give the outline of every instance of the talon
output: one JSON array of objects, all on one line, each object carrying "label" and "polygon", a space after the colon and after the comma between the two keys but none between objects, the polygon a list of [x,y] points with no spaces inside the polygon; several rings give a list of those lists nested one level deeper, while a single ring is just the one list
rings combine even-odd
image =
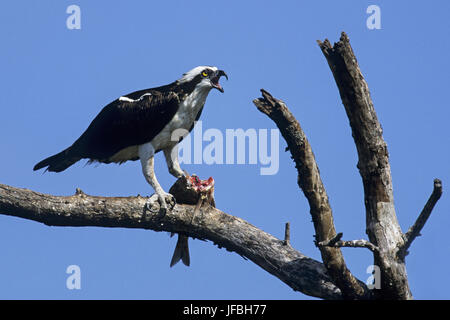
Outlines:
[{"label": "talon", "polygon": [[174,196],[172,194],[168,193],[166,193],[165,196],[165,203],[170,205],[170,209],[173,209],[176,204],[176,200]]},{"label": "talon", "polygon": [[157,194],[153,194],[146,202],[145,207],[147,210],[153,213],[157,213],[159,211],[160,207],[159,198]]},{"label": "talon", "polygon": [[173,209],[176,203],[175,197],[172,194],[168,193],[163,193],[162,195],[154,194],[149,198],[148,199],[145,206],[147,210],[148,210],[153,213],[158,213],[160,210],[164,215],[169,209]]}]

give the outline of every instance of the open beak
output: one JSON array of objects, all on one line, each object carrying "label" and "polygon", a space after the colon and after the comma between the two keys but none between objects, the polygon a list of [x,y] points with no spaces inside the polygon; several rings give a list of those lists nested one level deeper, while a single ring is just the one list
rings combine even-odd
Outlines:
[{"label": "open beak", "polygon": [[221,76],[225,76],[228,81],[228,77],[226,73],[222,70],[217,70],[211,78],[210,78],[212,86],[222,92],[223,94],[224,90],[220,84],[219,81]]}]

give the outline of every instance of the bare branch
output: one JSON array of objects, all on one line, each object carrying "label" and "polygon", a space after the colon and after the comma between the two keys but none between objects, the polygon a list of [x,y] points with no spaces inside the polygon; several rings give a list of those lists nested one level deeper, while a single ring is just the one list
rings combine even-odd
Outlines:
[{"label": "bare branch", "polygon": [[288,221],[285,225],[285,231],[284,244],[286,245],[290,245],[290,224]]},{"label": "bare branch", "polygon": [[438,179],[434,179],[434,186],[433,191],[423,209],[415,222],[413,226],[411,226],[404,236],[405,238],[405,242],[403,246],[399,252],[405,256],[408,254],[408,250],[415,238],[421,235],[420,233],[425,224],[430,216],[433,209],[435,205],[440,198],[442,194],[442,182]]},{"label": "bare branch", "polygon": [[359,240],[353,240],[345,241],[341,240],[341,239],[343,235],[342,233],[338,233],[337,235],[329,240],[316,243],[319,247],[323,246],[336,247],[347,247],[362,248],[366,248],[372,251],[373,252],[378,252],[378,247],[373,244],[369,241],[363,239]]},{"label": "bare branch", "polygon": [[280,240],[239,218],[227,214],[211,206],[204,206],[200,208],[195,220],[191,220],[196,205],[178,204],[164,216],[157,214],[152,214],[144,209],[147,197],[103,197],[86,195],[80,189],[74,196],[57,196],[47,195],[24,189],[16,188],[0,184],[0,214],[13,216],[40,222],[50,226],[90,226],[150,229],[156,231],[164,231],[184,234],[190,237],[209,240],[220,247],[224,247],[229,251],[233,251],[250,260],[268,272],[277,277],[295,290],[311,296],[327,299],[342,299],[341,291],[331,281],[323,264],[304,255],[290,246],[285,246],[284,241]]},{"label": "bare branch", "polygon": [[322,241],[318,242],[316,242],[317,247],[324,246],[334,247],[335,243],[336,243],[342,239],[343,234],[344,233],[340,232],[333,237],[327,240]]},{"label": "bare branch", "polygon": [[332,46],[327,39],[323,42],[317,41],[329,65],[334,77],[349,120],[358,154],[358,168],[364,185],[364,198],[366,209],[366,231],[370,241],[380,249],[374,256],[376,265],[380,266],[381,276],[381,289],[375,291],[379,298],[388,299],[411,299],[412,297],[409,287],[404,261],[399,260],[397,255],[398,249],[404,242],[403,234],[397,220],[395,212],[391,174],[387,146],[382,135],[382,128],[377,117],[366,81],[365,81],[347,35],[343,32],[339,41]]},{"label": "bare branch", "polygon": [[[268,92],[261,88],[262,97],[253,101],[259,111],[267,115],[270,119],[274,121],[287,143],[298,172],[298,184],[308,201],[313,222],[316,233],[316,241],[318,242],[326,240],[332,235],[336,234],[333,219],[332,212],[326,191],[321,179],[318,167],[311,147],[305,134],[300,125],[283,101],[275,98]],[[350,272],[346,266],[343,256],[339,248],[324,247],[319,248],[325,265],[330,275],[333,280],[341,290],[345,298],[356,299],[360,299],[366,297],[370,294],[366,286],[355,278]]]}]

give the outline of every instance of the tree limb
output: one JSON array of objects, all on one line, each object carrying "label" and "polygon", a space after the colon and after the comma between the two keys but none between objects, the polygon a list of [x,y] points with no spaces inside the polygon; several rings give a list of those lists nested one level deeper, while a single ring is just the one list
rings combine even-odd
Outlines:
[{"label": "tree limb", "polygon": [[442,182],[438,179],[434,179],[434,186],[433,191],[424,207],[419,216],[415,222],[413,226],[411,226],[404,236],[405,238],[405,242],[403,246],[399,252],[404,256],[408,255],[408,250],[415,238],[420,235],[422,229],[430,216],[433,209],[435,205],[440,198],[442,194]]},{"label": "tree limb", "polygon": [[337,235],[329,240],[320,242],[316,245],[320,246],[341,247],[367,248],[373,252],[376,252],[380,249],[373,244],[369,241],[363,239],[359,240],[349,240],[345,241],[341,239],[343,235],[342,233],[338,233]]},{"label": "tree limb", "polygon": [[323,264],[304,255],[290,246],[284,245],[284,241],[280,240],[239,218],[227,214],[211,206],[201,208],[195,220],[191,220],[196,205],[178,204],[164,216],[144,210],[147,197],[103,197],[86,195],[79,188],[74,196],[53,196],[0,184],[0,214],[8,215],[36,221],[51,226],[85,226],[137,228],[180,233],[195,238],[210,240],[220,247],[224,247],[229,251],[233,251],[250,260],[294,289],[308,295],[326,299],[343,299],[340,290],[331,281]]},{"label": "tree limb", "polygon": [[284,241],[284,245],[290,245],[290,224],[288,221],[285,225],[285,232]]},{"label": "tree limb", "polygon": [[335,80],[352,129],[352,133],[358,154],[358,168],[363,181],[366,212],[366,229],[370,242],[380,249],[374,256],[374,264],[380,266],[381,276],[381,289],[375,291],[379,299],[411,299],[412,297],[409,287],[404,261],[398,258],[398,251],[404,242],[403,234],[397,220],[395,212],[391,174],[387,146],[382,136],[382,130],[373,105],[368,86],[362,74],[347,35],[343,32],[339,41],[332,46],[327,39],[323,42],[318,41],[321,50],[327,60]]},{"label": "tree limb", "polygon": [[[287,143],[298,172],[298,184],[308,201],[313,222],[316,233],[316,242],[324,241],[336,234],[333,219],[332,212],[326,191],[321,179],[318,167],[311,147],[299,123],[289,110],[283,101],[275,98],[262,88],[262,97],[253,101],[257,108],[275,122],[281,133]],[[318,248],[320,249],[323,261],[333,281],[342,291],[344,298],[353,299],[360,299],[368,297],[370,293],[365,285],[356,279],[350,272],[346,266],[342,253],[339,248],[335,248],[323,246]]]}]

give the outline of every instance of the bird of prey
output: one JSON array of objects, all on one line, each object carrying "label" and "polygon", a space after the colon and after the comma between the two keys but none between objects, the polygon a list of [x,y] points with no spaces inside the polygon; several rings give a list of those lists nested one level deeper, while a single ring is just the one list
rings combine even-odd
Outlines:
[{"label": "bird of prey", "polygon": [[[130,160],[140,160],[144,177],[153,188],[156,194],[149,198],[148,205],[153,205],[157,200],[163,212],[168,209],[167,203],[175,203],[172,195],[164,191],[157,180],[154,170],[154,155],[163,150],[170,174],[178,178],[188,175],[181,168],[178,161],[178,143],[192,130],[202,111],[207,97],[211,89],[215,88],[223,93],[224,91],[219,81],[222,76],[228,77],[224,71],[212,66],[198,66],[187,72],[179,79],[167,85],[138,91],[122,96],[105,106],[94,119],[84,133],[68,148],[35,164],[34,171],[43,168],[51,172],[59,172],[63,171],[81,159],[88,159],[89,163],[95,162],[106,163],[123,163]],[[180,260],[185,254],[189,255],[187,247],[187,239],[178,238],[183,242],[176,245],[184,252],[175,252]],[[180,128],[183,134],[174,138],[173,133]]]}]

